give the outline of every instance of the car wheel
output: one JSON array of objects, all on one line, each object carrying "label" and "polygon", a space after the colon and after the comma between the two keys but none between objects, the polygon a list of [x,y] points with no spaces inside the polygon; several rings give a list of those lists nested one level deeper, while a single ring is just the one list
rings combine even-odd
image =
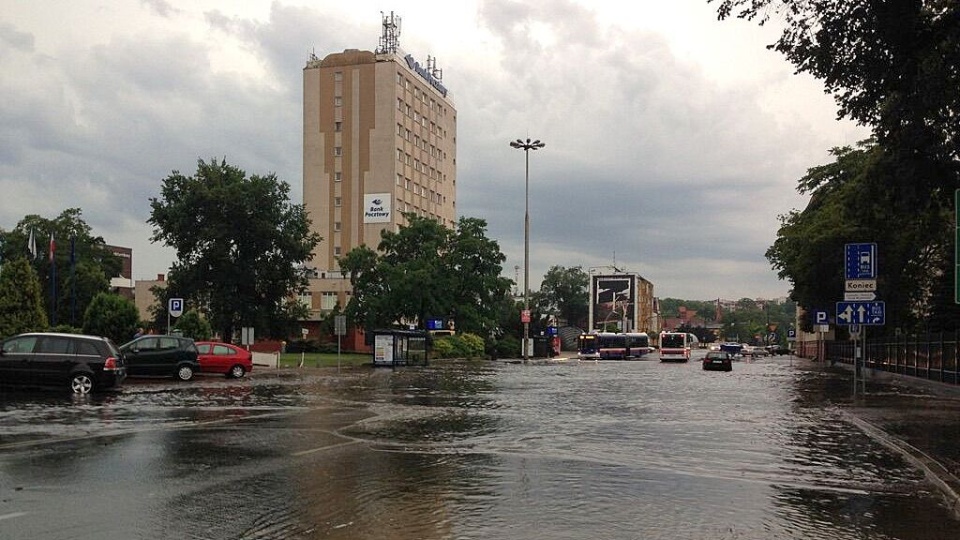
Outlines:
[{"label": "car wheel", "polygon": [[242,378],[245,374],[245,370],[243,366],[239,365],[234,365],[228,373],[228,377],[233,378]]},{"label": "car wheel", "polygon": [[188,365],[184,365],[179,367],[176,375],[179,380],[183,381],[187,381],[193,378],[194,372],[193,368]]},{"label": "car wheel", "polygon": [[81,395],[85,395],[92,392],[94,384],[91,376],[86,373],[77,373],[72,375],[70,381],[70,389],[74,394]]}]

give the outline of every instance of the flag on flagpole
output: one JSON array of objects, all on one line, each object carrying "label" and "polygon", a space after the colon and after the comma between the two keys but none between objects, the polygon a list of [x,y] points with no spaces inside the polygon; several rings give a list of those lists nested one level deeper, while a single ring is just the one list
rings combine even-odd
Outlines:
[{"label": "flag on flagpole", "polygon": [[33,229],[31,229],[29,235],[27,249],[31,256],[31,259],[35,259],[37,255],[37,251],[35,238]]},{"label": "flag on flagpole", "polygon": [[49,246],[49,260],[52,264],[55,259],[55,241],[53,233],[51,231]]}]

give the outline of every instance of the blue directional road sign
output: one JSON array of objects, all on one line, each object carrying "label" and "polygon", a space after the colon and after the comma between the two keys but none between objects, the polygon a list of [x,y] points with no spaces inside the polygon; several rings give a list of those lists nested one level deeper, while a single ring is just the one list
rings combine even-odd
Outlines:
[{"label": "blue directional road sign", "polygon": [[837,325],[856,325],[854,324],[879,326],[885,324],[885,302],[881,301],[876,301],[872,302],[837,302],[836,307],[837,311],[836,320]]},{"label": "blue directional road sign", "polygon": [[854,243],[845,245],[845,276],[847,280],[864,279],[876,279],[877,275],[877,243]]}]

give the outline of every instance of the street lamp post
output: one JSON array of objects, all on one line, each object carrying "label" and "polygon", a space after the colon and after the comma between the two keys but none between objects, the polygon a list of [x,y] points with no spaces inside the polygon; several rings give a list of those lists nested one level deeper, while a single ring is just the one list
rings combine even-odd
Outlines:
[{"label": "street lamp post", "polygon": [[528,138],[526,140],[518,139],[509,143],[511,147],[524,150],[525,154],[525,206],[524,229],[524,314],[523,357],[523,361],[525,365],[529,360],[528,344],[529,336],[529,225],[529,154],[531,150],[537,150],[542,148],[546,145],[539,140],[532,140]]}]

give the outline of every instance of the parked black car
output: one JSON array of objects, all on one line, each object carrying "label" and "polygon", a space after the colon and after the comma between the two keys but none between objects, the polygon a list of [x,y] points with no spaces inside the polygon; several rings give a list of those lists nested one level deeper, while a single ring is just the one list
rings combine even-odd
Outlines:
[{"label": "parked black car", "polygon": [[132,377],[149,376],[156,376],[175,377],[184,381],[192,379],[195,373],[200,371],[197,347],[192,339],[179,336],[167,335],[144,335],[124,344],[120,347],[127,369],[127,374]]},{"label": "parked black car", "polygon": [[108,338],[88,335],[51,333],[25,333],[7,339],[0,343],[0,384],[38,387],[51,386],[65,388],[76,394],[87,394],[93,391],[119,387],[127,375],[122,355],[115,344]]}]

